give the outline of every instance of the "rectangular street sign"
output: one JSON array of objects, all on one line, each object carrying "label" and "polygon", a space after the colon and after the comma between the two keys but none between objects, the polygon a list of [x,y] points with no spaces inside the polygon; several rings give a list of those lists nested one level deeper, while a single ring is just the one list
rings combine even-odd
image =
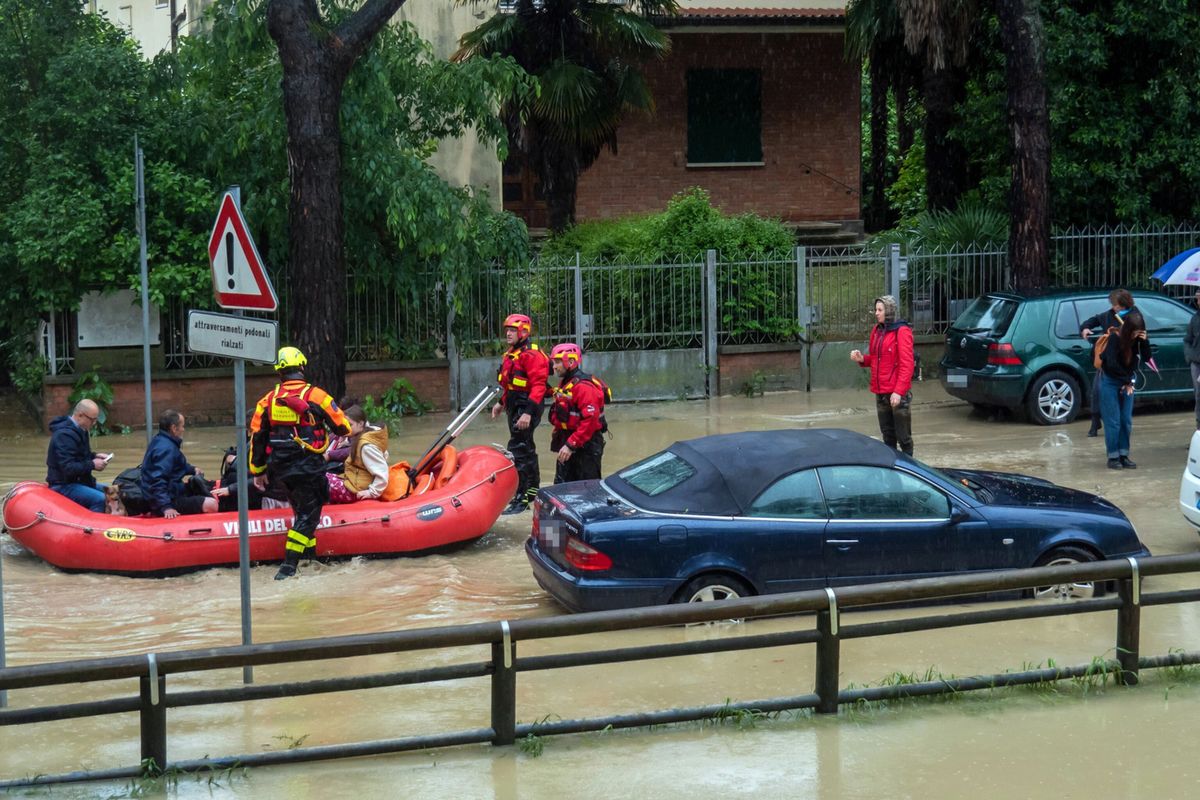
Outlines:
[{"label": "rectangular street sign", "polygon": [[275,362],[278,342],[278,321],[196,310],[188,310],[187,340],[189,349],[195,352],[264,363]]}]

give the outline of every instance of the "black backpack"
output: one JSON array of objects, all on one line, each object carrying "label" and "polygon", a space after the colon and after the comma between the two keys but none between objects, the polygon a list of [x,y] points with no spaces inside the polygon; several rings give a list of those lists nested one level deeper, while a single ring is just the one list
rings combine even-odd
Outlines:
[{"label": "black backpack", "polygon": [[140,486],[141,471],[139,466],[126,469],[116,476],[112,483],[118,488],[121,499],[129,516],[135,516],[148,512],[148,507]]}]

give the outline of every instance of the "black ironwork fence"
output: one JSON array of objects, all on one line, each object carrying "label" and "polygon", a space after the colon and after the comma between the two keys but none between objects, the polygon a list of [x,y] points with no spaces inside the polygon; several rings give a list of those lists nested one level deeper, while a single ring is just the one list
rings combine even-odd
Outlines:
[{"label": "black ironwork fence", "polygon": [[[840,688],[841,641],[1004,621],[1116,611],[1115,658],[1098,665],[1124,686],[1137,683],[1140,670],[1200,663],[1200,650],[1142,657],[1139,649],[1142,607],[1199,601],[1200,589],[1143,593],[1143,577],[1200,572],[1200,553],[944,577],[745,598],[732,601],[667,606],[251,645],[0,668],[0,691],[100,681],[137,679],[137,696],[0,711],[0,727],[137,711],[140,719],[141,763],[135,766],[0,780],[0,788],[89,780],[111,780],[171,770],[189,772],[350,757],[474,743],[511,744],[520,738],[707,719],[736,712],[812,709],[819,713],[836,713],[842,704],[1046,682],[1096,674],[1098,663],[866,688]],[[487,678],[490,682],[490,724],[476,728],[408,737],[172,762],[168,757],[167,709],[464,679]],[[577,719],[518,723],[516,685],[518,673],[802,644],[815,644],[815,687],[810,693],[755,700]],[[387,653],[436,650],[467,646],[489,647],[488,659],[412,670],[274,684],[168,692],[168,676],[247,666],[348,658]],[[796,629],[697,641],[665,642],[624,648],[583,650],[524,657],[518,654],[519,643],[691,623],[815,613],[815,627],[798,615]],[[846,624],[845,609],[1010,591],[1078,581],[1116,582],[1116,595],[1080,601],[1021,604],[942,614],[912,614],[882,621]]]}]

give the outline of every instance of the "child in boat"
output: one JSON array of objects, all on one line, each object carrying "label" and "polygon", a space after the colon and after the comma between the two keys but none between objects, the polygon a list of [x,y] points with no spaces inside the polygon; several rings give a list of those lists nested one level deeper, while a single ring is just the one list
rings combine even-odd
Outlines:
[{"label": "child in boat", "polygon": [[349,450],[342,475],[326,473],[331,504],[349,503],[364,499],[377,499],[387,486],[389,475],[387,444],[388,430],[369,424],[361,406],[355,404],[343,410],[351,428]]}]

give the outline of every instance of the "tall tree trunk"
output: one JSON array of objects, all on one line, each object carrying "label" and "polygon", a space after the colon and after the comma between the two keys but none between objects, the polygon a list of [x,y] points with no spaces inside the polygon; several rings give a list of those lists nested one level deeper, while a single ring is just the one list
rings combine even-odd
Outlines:
[{"label": "tall tree trunk", "polygon": [[892,91],[895,99],[897,118],[897,144],[900,158],[905,157],[915,141],[914,128],[909,113],[909,104],[911,99],[913,84],[910,78],[901,71],[897,71],[892,83]]},{"label": "tall tree trunk", "polygon": [[948,65],[944,68],[936,69],[926,64],[923,73],[923,93],[926,111],[925,138],[925,152],[927,191],[927,207],[931,210],[954,210],[966,184],[967,158],[964,147],[950,136],[958,122],[957,106],[965,96],[965,74],[964,69]]},{"label": "tall tree trunk", "polygon": [[269,0],[267,11],[268,31],[277,46],[281,61],[290,192],[288,265],[291,282],[289,339],[308,356],[307,378],[339,398],[345,391],[346,276],[345,272],[343,204],[340,177],[340,110],[342,89],[351,68],[376,34],[405,0],[369,0],[335,29],[322,19],[316,0]]},{"label": "tall tree trunk", "polygon": [[888,147],[888,81],[882,62],[878,59],[872,58],[869,63],[870,97],[870,134],[871,138],[869,175],[870,195],[870,212],[867,221],[868,228],[871,232],[882,230],[887,226],[888,214],[887,200],[885,195]]},{"label": "tall tree trunk", "polygon": [[1049,283],[1049,182],[1050,160],[1049,127],[1045,80],[1044,39],[1039,0],[997,0],[997,11],[1006,58],[1008,120],[1012,139],[1012,169],[1010,197],[1011,222],[1009,240],[1009,253],[1016,290],[1026,290],[1043,287]]},{"label": "tall tree trunk", "polygon": [[580,173],[578,154],[572,148],[550,143],[544,138],[540,146],[537,168],[547,206],[548,226],[552,232],[559,233],[572,225],[575,221],[577,187]]}]

